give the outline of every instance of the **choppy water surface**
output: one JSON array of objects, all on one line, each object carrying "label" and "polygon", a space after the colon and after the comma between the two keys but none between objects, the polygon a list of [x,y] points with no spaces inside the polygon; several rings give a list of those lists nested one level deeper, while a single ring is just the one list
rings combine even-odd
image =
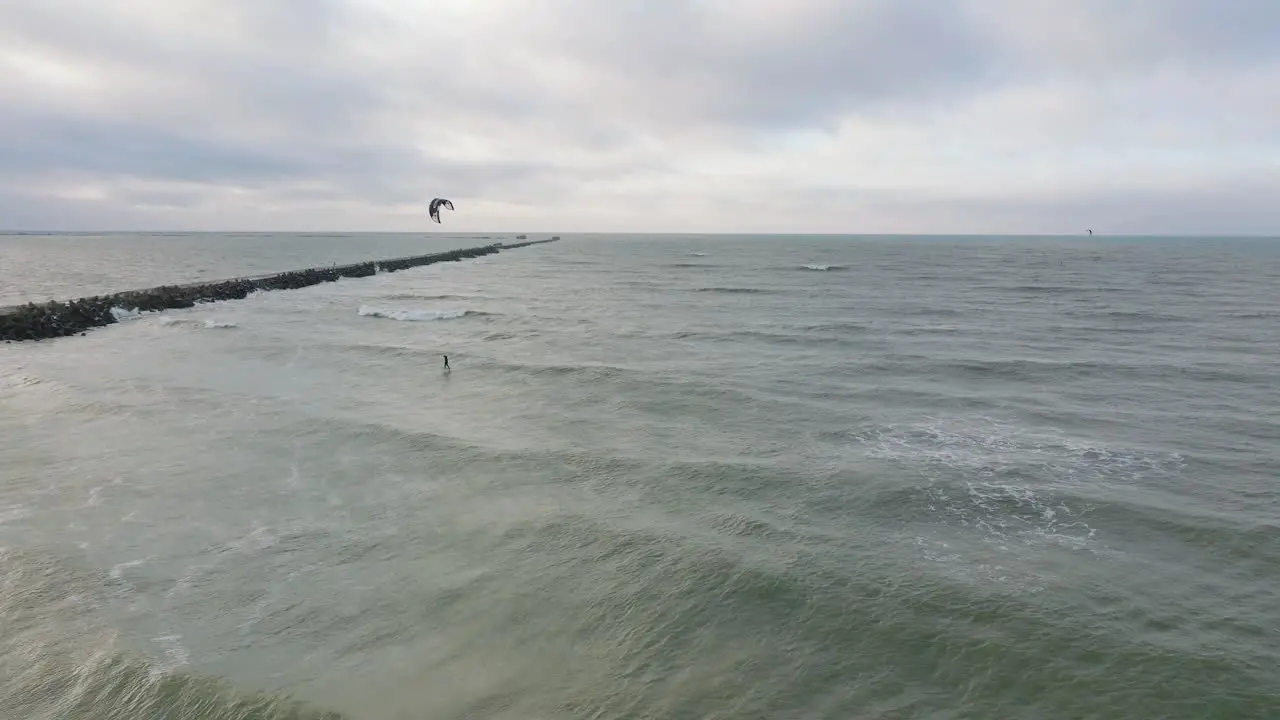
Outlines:
[{"label": "choppy water surface", "polygon": [[[561,243],[132,319],[84,337],[0,346],[0,708],[3,718],[1280,718],[1280,242],[1147,239],[568,237]],[[5,238],[7,301],[74,296],[86,278],[56,268],[91,268],[104,291],[210,277],[477,245],[473,238],[209,236],[145,239],[79,239]]]}]

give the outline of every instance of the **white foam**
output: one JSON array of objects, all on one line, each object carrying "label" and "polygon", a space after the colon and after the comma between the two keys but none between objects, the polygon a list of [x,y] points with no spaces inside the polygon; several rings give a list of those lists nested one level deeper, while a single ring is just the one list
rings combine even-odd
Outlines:
[{"label": "white foam", "polygon": [[826,271],[839,268],[840,266],[825,264],[807,264],[802,266],[804,270],[817,271]]},{"label": "white foam", "polygon": [[951,528],[967,528],[965,535],[1001,552],[1016,552],[1017,547],[1048,546],[1105,553],[1097,544],[1097,530],[1086,521],[1093,507],[1081,498],[1092,489],[1137,483],[1146,476],[1175,474],[1184,468],[1184,460],[1176,454],[1150,453],[1135,449],[1107,447],[1100,442],[1075,439],[1056,431],[1037,431],[981,417],[930,419],[901,426],[891,425],[858,435],[865,457],[908,465],[926,481],[918,490],[924,497],[925,505]]},{"label": "white foam", "polygon": [[147,563],[150,558],[143,558],[119,563],[112,566],[109,571],[109,576],[115,580],[122,580],[124,571],[130,568],[141,566]]},{"label": "white foam", "polygon": [[359,316],[375,317],[399,321],[412,322],[418,322],[460,318],[470,313],[466,310],[428,310],[401,308],[380,308],[362,304],[358,312]]},{"label": "white foam", "polygon": [[151,673],[153,677],[169,673],[189,663],[189,652],[181,643],[182,636],[177,634],[152,637],[152,642],[160,646],[163,650],[163,659],[153,665]]},{"label": "white foam", "polygon": [[117,322],[122,322],[139,318],[144,314],[142,311],[128,309],[120,307],[113,307],[109,310],[115,318]]},{"label": "white foam", "polygon": [[31,514],[27,507],[21,505],[13,505],[5,507],[0,507],[0,525],[16,520],[23,519]]}]

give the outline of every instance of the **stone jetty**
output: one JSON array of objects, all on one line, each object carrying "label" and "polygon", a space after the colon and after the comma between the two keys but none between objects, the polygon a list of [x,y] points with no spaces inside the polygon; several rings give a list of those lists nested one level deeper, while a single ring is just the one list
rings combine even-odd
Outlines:
[{"label": "stone jetty", "polygon": [[558,240],[558,236],[550,239],[507,244],[499,243],[432,254],[293,271],[218,281],[165,286],[64,301],[57,301],[0,308],[0,340],[7,342],[45,339],[80,334],[92,328],[105,326],[117,322],[113,309],[132,311],[153,311],[191,307],[197,304],[243,298],[255,291],[294,289],[334,281],[344,277],[365,277],[381,272],[391,272],[434,263],[456,261]]}]

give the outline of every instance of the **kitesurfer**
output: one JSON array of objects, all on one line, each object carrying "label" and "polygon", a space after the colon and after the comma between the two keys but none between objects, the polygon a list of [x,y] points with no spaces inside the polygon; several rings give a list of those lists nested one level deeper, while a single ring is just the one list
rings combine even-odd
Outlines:
[{"label": "kitesurfer", "polygon": [[448,357],[447,354],[443,355],[444,361],[443,360],[443,365],[444,369],[448,370],[451,369],[449,363]]}]

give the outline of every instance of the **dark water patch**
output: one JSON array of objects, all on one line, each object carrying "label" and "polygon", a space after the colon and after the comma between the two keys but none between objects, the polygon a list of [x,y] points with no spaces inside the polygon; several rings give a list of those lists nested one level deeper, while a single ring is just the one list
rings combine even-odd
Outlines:
[{"label": "dark water patch", "polygon": [[767,289],[746,287],[704,287],[695,289],[694,292],[724,294],[772,294],[777,291]]},{"label": "dark water patch", "polygon": [[971,311],[945,307],[911,307],[902,306],[891,309],[891,315],[905,317],[958,317],[973,314]]},{"label": "dark water patch", "polygon": [[925,372],[941,372],[961,377],[1028,381],[1037,380],[1063,380],[1101,375],[1116,375],[1123,372],[1133,373],[1138,368],[1110,362],[1090,361],[1058,361],[1025,359],[1011,360],[994,360],[975,359],[944,362],[931,361],[924,364]]},{"label": "dark water patch", "polygon": [[852,334],[843,332],[836,334],[810,331],[790,333],[781,331],[751,330],[724,331],[698,331],[687,330],[670,333],[668,337],[678,340],[692,340],[731,345],[747,342],[777,346],[794,347],[830,345],[843,345],[848,343]]},{"label": "dark water patch", "polygon": [[1026,382],[1059,383],[1098,378],[1121,378],[1150,379],[1159,367],[1107,361],[1068,360],[963,358],[941,359],[933,355],[898,353],[894,354],[876,353],[877,359],[870,361],[852,361],[845,364],[849,372],[864,376],[884,375],[888,377],[926,377],[942,380],[992,380]]},{"label": "dark water patch", "polygon": [[812,332],[821,333],[825,332],[847,334],[859,334],[868,332],[873,330],[874,326],[863,322],[855,321],[835,321],[827,322],[811,323],[799,326],[803,330],[807,332]]},{"label": "dark water patch", "polygon": [[1147,327],[1122,325],[1117,323],[1110,325],[1094,325],[1076,324],[1072,325],[1052,324],[1045,324],[1043,328],[1045,332],[1053,335],[1066,334],[1073,334],[1084,339],[1094,335],[1150,336],[1168,332],[1167,328],[1157,324]]},{"label": "dark water patch", "polygon": [[964,328],[953,326],[921,327],[917,326],[891,326],[889,328],[889,332],[894,335],[909,336],[951,336],[963,334],[967,332],[975,332],[975,328]]},{"label": "dark water patch", "polygon": [[1119,322],[1151,323],[1170,324],[1196,322],[1196,320],[1187,316],[1160,312],[1155,310],[1099,310],[1067,310],[1062,313],[1067,316],[1098,319],[1103,318]]},{"label": "dark water patch", "polygon": [[680,270],[703,269],[715,269],[722,266],[709,262],[677,262],[673,263],[664,263],[661,267]]},{"label": "dark water patch", "polygon": [[606,364],[580,364],[546,365],[524,364],[495,361],[486,361],[483,366],[510,373],[516,373],[527,377],[552,379],[559,378],[570,378],[584,382],[613,382],[627,377],[642,378],[646,376],[645,371]]},{"label": "dark water patch", "polygon": [[461,301],[478,300],[491,300],[491,296],[480,294],[429,294],[407,293],[390,293],[390,294],[379,295],[379,299],[395,301],[399,300],[416,301],[450,301],[457,300]]},{"label": "dark water patch", "polygon": [[402,358],[420,362],[427,356],[433,356],[438,359],[440,354],[437,350],[420,347],[401,345],[394,345],[374,343],[344,343],[330,346],[337,350],[361,355],[392,358]]},{"label": "dark water patch", "polygon": [[1169,379],[1187,379],[1208,384],[1223,383],[1248,386],[1268,386],[1268,375],[1261,369],[1250,371],[1239,369],[1181,366],[1156,362],[1136,362],[1100,358],[1096,360],[1051,360],[1039,358],[998,359],[976,358],[958,358],[942,360],[928,355],[899,353],[870,363],[855,363],[849,369],[861,372],[881,372],[891,375],[922,375],[965,380],[991,380],[1050,383],[1070,383],[1080,381],[1121,380],[1151,383]]},{"label": "dark water patch", "polygon": [[459,310],[441,310],[393,307],[389,308],[383,308],[366,305],[362,305],[358,311],[359,316],[402,322],[426,322],[455,320],[469,318],[478,318],[482,319],[496,317],[497,313],[467,309]]},{"label": "dark water patch", "polygon": [[996,285],[978,285],[978,289],[990,291],[1035,295],[1083,295],[1106,294],[1141,294],[1143,290],[1136,288],[1113,286],[1087,286],[1065,285]]}]

